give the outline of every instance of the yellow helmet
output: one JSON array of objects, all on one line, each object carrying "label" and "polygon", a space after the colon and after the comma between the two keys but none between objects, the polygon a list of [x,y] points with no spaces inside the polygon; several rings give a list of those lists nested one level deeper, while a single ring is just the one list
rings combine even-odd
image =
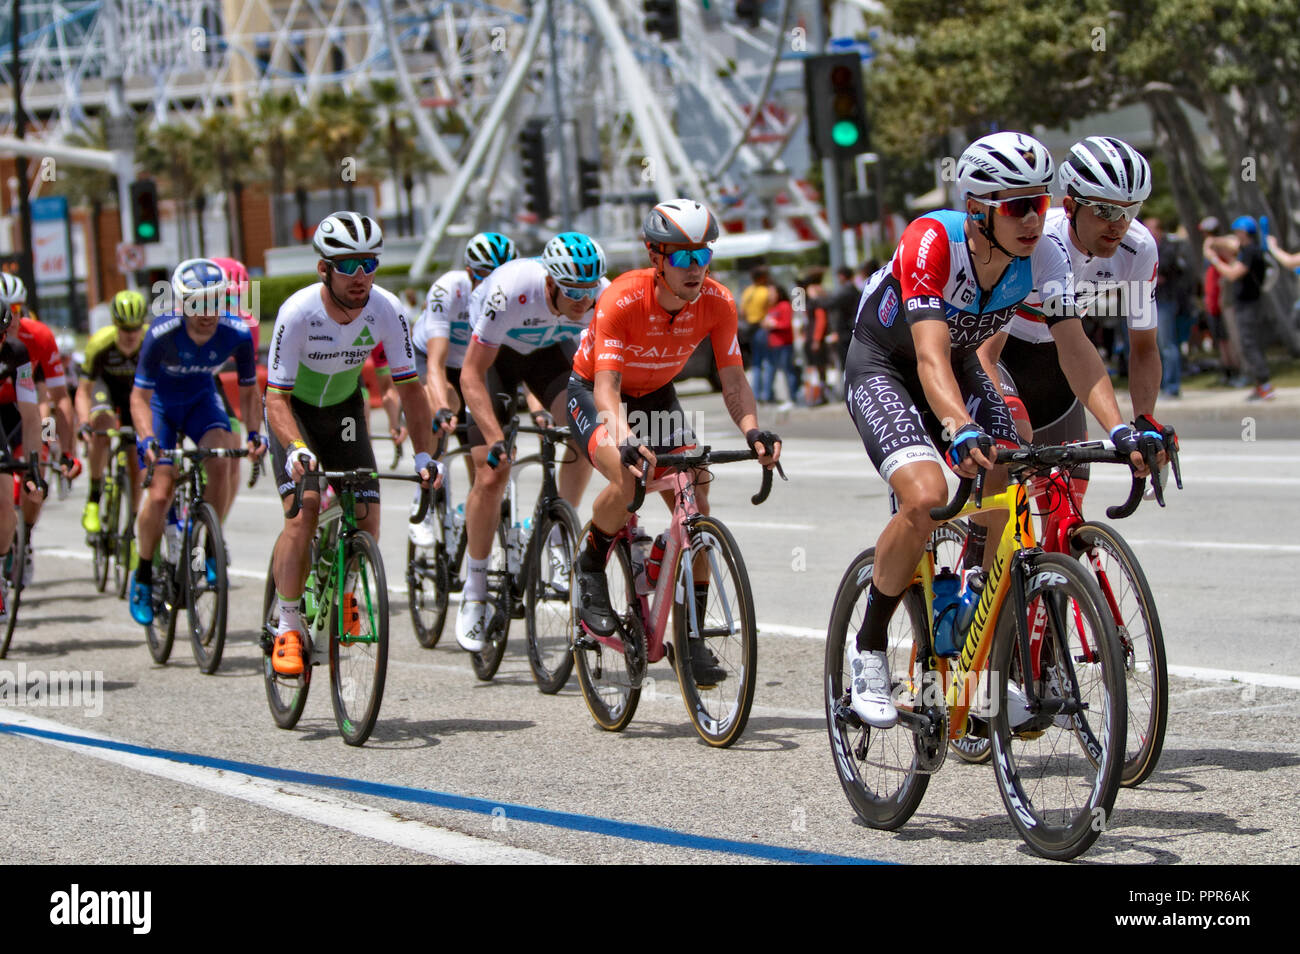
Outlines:
[{"label": "yellow helmet", "polygon": [[116,293],[110,305],[110,309],[113,321],[116,327],[122,330],[132,331],[141,328],[145,321],[147,314],[147,304],[143,295],[136,291],[127,290]]}]

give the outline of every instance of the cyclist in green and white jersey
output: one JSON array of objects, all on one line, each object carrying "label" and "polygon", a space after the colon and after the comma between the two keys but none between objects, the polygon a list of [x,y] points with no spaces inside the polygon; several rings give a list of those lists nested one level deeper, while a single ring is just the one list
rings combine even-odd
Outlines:
[{"label": "cyclist in green and white jersey", "polygon": [[[362,398],[360,375],[363,364],[377,345],[382,344],[390,365],[392,381],[408,421],[415,450],[415,470],[426,481],[440,483],[439,468],[431,459],[432,431],[429,401],[416,373],[413,348],[403,304],[390,292],[373,284],[383,246],[382,232],[374,219],[346,210],[328,215],[316,229],[312,244],[320,256],[317,268],[321,281],[295,293],[282,305],[275,324],[269,356],[266,416],[278,488],[287,513],[296,483],[308,469],[349,470],[376,466],[367,426],[367,408]],[[272,658],[274,670],[285,675],[297,675],[303,670],[301,624],[298,607],[308,572],[310,542],[316,529],[321,497],[315,488],[304,493],[301,512],[292,519],[286,517],[273,562],[280,621]],[[358,526],[378,539],[380,523],[378,480],[374,480],[358,489]]]}]

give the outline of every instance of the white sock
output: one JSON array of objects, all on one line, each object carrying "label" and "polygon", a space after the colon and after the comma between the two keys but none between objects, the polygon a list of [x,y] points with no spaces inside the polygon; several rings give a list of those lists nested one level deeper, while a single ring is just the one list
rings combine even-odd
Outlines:
[{"label": "white sock", "polygon": [[485,601],[488,595],[487,584],[487,570],[489,562],[489,557],[480,560],[468,557],[468,573],[461,600],[468,602],[475,601]]},{"label": "white sock", "polygon": [[286,600],[277,593],[277,597],[279,616],[279,621],[277,629],[277,635],[290,631],[302,631],[299,603],[299,599],[295,599],[290,602]]},{"label": "white sock", "polygon": [[548,547],[557,548],[562,545],[562,531],[559,524],[554,524],[551,528],[547,541]]}]

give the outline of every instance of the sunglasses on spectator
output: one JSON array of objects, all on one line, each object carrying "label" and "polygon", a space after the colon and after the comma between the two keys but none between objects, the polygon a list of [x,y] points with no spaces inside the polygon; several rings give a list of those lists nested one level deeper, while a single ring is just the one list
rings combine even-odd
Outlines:
[{"label": "sunglasses on spectator", "polygon": [[1002,200],[982,199],[977,200],[997,209],[997,214],[1018,219],[1028,216],[1031,212],[1041,217],[1045,215],[1051,203],[1051,195],[1045,194],[1016,197]]},{"label": "sunglasses on spectator", "polygon": [[597,298],[601,289],[599,284],[593,286],[583,287],[576,287],[557,282],[556,283],[565,296],[570,299],[576,301],[581,301],[588,298],[593,299]]},{"label": "sunglasses on spectator", "polygon": [[1127,206],[1081,198],[1074,198],[1077,204],[1091,208],[1099,219],[1109,222],[1114,222],[1123,219],[1128,222],[1132,222],[1140,212],[1141,202]]},{"label": "sunglasses on spectator", "polygon": [[354,275],[358,269],[362,269],[365,275],[369,275],[375,272],[379,263],[376,257],[349,257],[332,260],[333,267],[342,274],[349,276]]},{"label": "sunglasses on spectator", "polygon": [[667,254],[668,263],[677,268],[689,268],[693,265],[707,266],[711,261],[713,253],[709,247],[694,249],[679,249]]}]

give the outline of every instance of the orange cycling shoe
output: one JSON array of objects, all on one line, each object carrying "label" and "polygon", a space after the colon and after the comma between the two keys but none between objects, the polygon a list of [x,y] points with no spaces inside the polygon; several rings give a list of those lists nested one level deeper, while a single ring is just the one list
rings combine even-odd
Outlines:
[{"label": "orange cycling shoe", "polygon": [[303,668],[302,640],[300,634],[296,631],[291,630],[276,635],[272,656],[272,664],[275,672],[282,675],[293,676],[302,674]]}]

